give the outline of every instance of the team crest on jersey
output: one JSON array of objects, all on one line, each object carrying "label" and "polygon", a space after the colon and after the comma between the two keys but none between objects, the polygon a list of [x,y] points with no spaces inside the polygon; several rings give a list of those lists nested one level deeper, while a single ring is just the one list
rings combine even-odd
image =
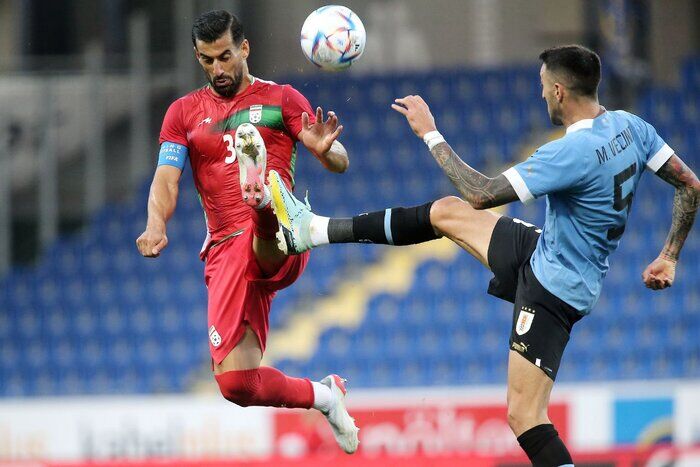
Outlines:
[{"label": "team crest on jersey", "polygon": [[516,324],[516,333],[519,335],[523,335],[527,333],[530,329],[535,316],[535,310],[531,308],[527,307],[522,307],[519,314]]},{"label": "team crest on jersey", "polygon": [[211,342],[214,347],[218,347],[222,342],[221,336],[220,335],[217,331],[213,325],[209,327],[209,337]]},{"label": "team crest on jersey", "polygon": [[260,122],[262,118],[262,112],[263,106],[261,105],[252,105],[249,109],[249,122],[255,124]]}]

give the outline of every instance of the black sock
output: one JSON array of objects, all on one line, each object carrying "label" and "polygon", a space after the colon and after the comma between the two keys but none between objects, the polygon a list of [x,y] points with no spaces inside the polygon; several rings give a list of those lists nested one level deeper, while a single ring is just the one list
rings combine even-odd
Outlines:
[{"label": "black sock", "polygon": [[423,205],[409,208],[395,208],[363,214],[352,218],[330,219],[328,226],[328,235],[330,243],[370,243],[396,245],[408,245],[425,242],[439,238],[435,233],[430,222],[430,210],[432,201]]},{"label": "black sock", "polygon": [[557,432],[552,424],[543,424],[534,427],[519,436],[517,439],[521,447],[525,452],[531,461],[534,467],[556,467],[566,465],[573,465],[572,458],[565,445],[559,437]]},{"label": "black sock", "polygon": [[353,218],[330,218],[328,225],[328,237],[330,243],[350,243],[354,242],[353,229]]}]

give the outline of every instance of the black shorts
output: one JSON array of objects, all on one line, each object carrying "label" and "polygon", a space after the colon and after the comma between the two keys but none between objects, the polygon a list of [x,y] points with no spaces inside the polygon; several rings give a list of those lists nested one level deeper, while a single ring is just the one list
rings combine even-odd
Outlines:
[{"label": "black shorts", "polygon": [[495,277],[489,282],[488,293],[515,304],[510,339],[510,349],[516,351],[541,369],[546,375],[555,380],[565,346],[568,342],[572,327],[582,316],[577,310],[545,289],[535,277],[530,264],[530,259],[535,249],[541,231],[536,227],[516,219],[504,216],[497,221],[492,235],[488,251],[488,263]]}]

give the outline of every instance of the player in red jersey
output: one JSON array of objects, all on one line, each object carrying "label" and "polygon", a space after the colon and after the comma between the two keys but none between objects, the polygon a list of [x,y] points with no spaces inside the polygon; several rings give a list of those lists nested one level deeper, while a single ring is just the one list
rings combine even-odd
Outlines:
[{"label": "player in red jersey", "polygon": [[211,11],[196,19],[192,31],[195,56],[206,73],[209,84],[175,101],[166,113],[161,131],[159,161],[150,190],[146,231],[135,242],[144,257],[157,257],[167,245],[166,224],[175,210],[180,178],[185,162],[189,158],[197,190],[205,213],[207,234],[200,256],[205,262],[205,281],[208,291],[208,327],[214,374],[223,396],[241,406],[265,406],[318,409],[327,417],[339,445],[349,454],[356,451],[358,443],[357,428],[345,407],[345,387],[341,378],[331,374],[319,382],[287,376],[277,369],[260,366],[267,336],[270,305],[276,291],[292,284],[305,268],[309,256],[287,256],[278,249],[275,239],[278,224],[270,205],[270,193],[265,181],[268,169],[278,171],[287,186],[292,186],[298,140],[331,172],[344,172],[348,165],[347,153],[337,139],[342,129],[332,111],[325,122],[320,107],[314,114],[308,101],[294,88],[259,79],[249,74],[247,63],[250,47],[237,18],[226,11]]}]

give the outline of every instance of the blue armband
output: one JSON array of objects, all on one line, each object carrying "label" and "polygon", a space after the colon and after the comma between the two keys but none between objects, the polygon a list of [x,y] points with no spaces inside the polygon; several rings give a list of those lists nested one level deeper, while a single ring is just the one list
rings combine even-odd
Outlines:
[{"label": "blue armband", "polygon": [[165,165],[170,165],[183,170],[188,157],[188,150],[187,146],[171,142],[166,141],[161,144],[159,155],[158,166]]}]

